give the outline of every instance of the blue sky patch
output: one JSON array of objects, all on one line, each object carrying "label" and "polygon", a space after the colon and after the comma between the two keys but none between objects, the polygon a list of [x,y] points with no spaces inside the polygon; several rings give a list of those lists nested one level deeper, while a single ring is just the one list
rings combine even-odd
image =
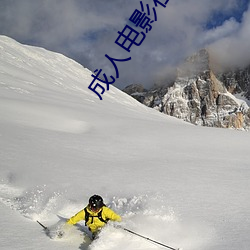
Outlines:
[{"label": "blue sky patch", "polygon": [[238,1],[238,4],[237,9],[235,9],[228,13],[223,12],[223,10],[217,11],[214,12],[210,19],[206,24],[206,29],[212,29],[222,25],[225,21],[230,19],[233,17],[239,23],[241,23],[244,12],[247,11],[249,3],[249,0],[240,0],[242,1]]}]

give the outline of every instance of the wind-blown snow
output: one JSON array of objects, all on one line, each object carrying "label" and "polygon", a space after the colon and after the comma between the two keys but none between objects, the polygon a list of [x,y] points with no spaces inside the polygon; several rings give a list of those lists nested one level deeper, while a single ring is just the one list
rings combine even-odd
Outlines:
[{"label": "wind-blown snow", "polygon": [[122,226],[172,247],[180,247],[186,250],[233,250],[237,249],[246,250],[250,249],[250,201],[249,132],[207,128],[194,126],[164,115],[137,102],[126,94],[111,86],[110,91],[104,93],[102,101],[87,88],[92,80],[91,72],[75,62],[61,55],[39,48],[22,45],[9,38],[0,36],[0,198],[1,224],[0,249],[71,249],[110,250],[163,249],[157,245],[109,225],[101,233],[99,238],[92,244],[84,234],[86,230],[83,223],[68,230],[62,239],[50,239],[36,222],[37,219],[52,228],[65,222],[56,215],[67,218],[79,211],[87,204],[89,196],[96,193],[102,195],[107,205],[113,209],[123,217]]}]

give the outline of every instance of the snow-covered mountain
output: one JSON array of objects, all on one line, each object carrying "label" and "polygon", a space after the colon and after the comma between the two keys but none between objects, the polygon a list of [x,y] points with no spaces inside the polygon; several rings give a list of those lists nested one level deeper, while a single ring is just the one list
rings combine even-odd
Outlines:
[{"label": "snow-covered mountain", "polygon": [[248,105],[249,101],[249,93],[250,87],[249,68],[242,70],[227,71],[223,73],[214,71],[209,52],[205,48],[186,60],[178,69],[176,78],[171,86],[156,86],[149,90],[143,90],[133,85],[127,87],[123,90],[147,106],[152,107],[164,113],[181,119],[194,124],[212,127],[217,127],[243,129],[249,129],[250,125],[250,109]]},{"label": "snow-covered mountain", "polygon": [[0,248],[6,250],[21,249],[35,249],[130,250],[142,249],[146,250],[163,249],[160,246],[110,225],[105,228],[95,242],[91,243],[84,235],[84,222],[68,230],[62,239],[49,239],[35,220],[39,220],[51,228],[59,221],[58,215],[67,218],[86,206],[89,196],[95,193],[102,195],[106,204],[122,216],[123,226],[138,233],[175,248],[180,247],[186,250],[233,250],[237,249],[248,250],[250,245],[249,234],[250,203],[249,198],[250,193],[249,148],[250,134],[241,131],[216,129],[194,126],[149,108],[114,87],[104,93],[102,101],[87,88],[92,80],[91,72],[75,62],[61,55],[39,48],[22,45],[11,39],[1,35],[0,40],[0,202],[1,221]]},{"label": "snow-covered mountain", "polygon": [[249,105],[250,101],[250,66],[247,66],[249,67],[235,69],[225,70],[223,73],[219,72],[216,74],[219,80],[224,83],[228,91],[231,93],[240,95],[240,98],[245,97]]}]

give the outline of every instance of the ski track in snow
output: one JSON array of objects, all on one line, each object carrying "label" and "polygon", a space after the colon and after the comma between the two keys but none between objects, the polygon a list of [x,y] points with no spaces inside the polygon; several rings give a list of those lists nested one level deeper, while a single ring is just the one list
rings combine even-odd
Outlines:
[{"label": "ski track in snow", "polygon": [[[3,118],[2,116],[2,121],[14,122],[18,124],[24,125],[30,127],[44,129],[61,132],[71,133],[75,134],[84,133],[90,130],[90,126],[87,122],[75,119],[68,116],[65,113],[66,110],[56,108],[52,108],[48,105],[34,104],[31,107],[30,103],[10,101],[6,100],[1,102],[0,113],[4,111],[7,107],[9,111]],[[20,114],[20,107],[23,110]]]}]

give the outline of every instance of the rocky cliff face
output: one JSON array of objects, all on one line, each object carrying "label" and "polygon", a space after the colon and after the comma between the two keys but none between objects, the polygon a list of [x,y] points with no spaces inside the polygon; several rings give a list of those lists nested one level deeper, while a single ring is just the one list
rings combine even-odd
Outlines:
[{"label": "rocky cliff face", "polygon": [[223,73],[216,74],[218,75],[218,79],[224,83],[228,91],[233,94],[242,94],[246,99],[250,100],[250,66],[247,67],[243,69],[239,69],[229,70]]},{"label": "rocky cliff face", "polygon": [[126,88],[125,91],[144,104],[168,115],[174,116],[197,125],[216,127],[243,129],[250,129],[250,111],[249,107],[245,101],[237,98],[232,94],[240,94],[246,98],[250,98],[250,67],[243,70],[238,70],[215,74],[211,68],[209,54],[207,50],[201,50],[196,54],[188,58],[180,67],[177,71],[177,77],[173,84],[169,87],[167,86],[155,87],[147,91],[142,86],[137,85],[136,91],[132,91],[133,85]]}]

